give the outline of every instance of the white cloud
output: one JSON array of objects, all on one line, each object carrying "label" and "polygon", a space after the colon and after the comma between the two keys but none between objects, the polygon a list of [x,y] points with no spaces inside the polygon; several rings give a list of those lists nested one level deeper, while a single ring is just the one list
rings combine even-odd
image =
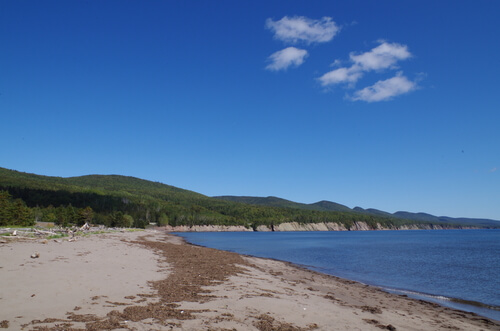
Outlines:
[{"label": "white cloud", "polygon": [[354,100],[360,100],[368,102],[373,102],[384,101],[389,100],[396,96],[407,93],[417,88],[416,83],[409,80],[399,72],[396,76],[389,79],[376,82],[374,85],[364,88],[355,92],[352,98]]},{"label": "white cloud", "polygon": [[337,59],[331,64],[329,65],[332,67],[340,67],[342,63],[342,61],[338,59]]},{"label": "white cloud", "polygon": [[402,45],[395,43],[382,42],[380,45],[367,52],[357,55],[353,53],[350,54],[350,59],[354,64],[359,66],[361,70],[365,71],[386,69],[393,66],[397,61],[408,59],[411,55],[406,45]]},{"label": "white cloud", "polygon": [[305,57],[307,57],[309,53],[305,50],[293,47],[289,47],[279,51],[278,51],[269,56],[270,64],[266,66],[266,69],[273,71],[285,70],[292,65],[296,67],[301,65],[304,61]]},{"label": "white cloud", "polygon": [[357,70],[352,70],[352,68],[347,68],[343,67],[331,71],[325,74],[319,78],[320,81],[323,86],[347,82],[348,83],[354,83],[361,77],[362,73]]},{"label": "white cloud", "polygon": [[[319,78],[322,86],[326,86],[335,84],[346,83],[353,85],[363,76],[364,72],[383,69],[394,68],[397,61],[408,59],[411,55],[406,45],[403,45],[395,43],[388,43],[384,41],[378,46],[367,52],[357,55],[354,53],[350,53],[350,60],[353,64],[349,67],[342,67],[329,72]],[[333,63],[339,63],[337,60]]]},{"label": "white cloud", "polygon": [[319,20],[312,19],[301,16],[290,17],[286,16],[276,22],[271,19],[266,19],[266,27],[274,32],[274,38],[291,43],[296,43],[300,41],[310,44],[311,43],[316,43],[327,42],[333,39],[333,38],[341,28],[329,17],[324,17]]},{"label": "white cloud", "polygon": [[495,168],[490,169],[490,173],[493,173],[497,171],[497,167],[493,167]]}]

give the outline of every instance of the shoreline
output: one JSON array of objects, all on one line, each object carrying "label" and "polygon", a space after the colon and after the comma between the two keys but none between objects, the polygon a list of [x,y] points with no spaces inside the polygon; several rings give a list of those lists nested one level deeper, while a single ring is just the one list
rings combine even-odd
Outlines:
[{"label": "shoreline", "polygon": [[[354,282],[366,287],[370,287],[374,289],[382,291],[386,293],[406,298],[431,304],[436,304],[442,307],[461,312],[475,315],[480,318],[488,319],[500,324],[500,320],[495,319],[481,314],[477,312],[462,309],[458,306],[463,306],[463,308],[470,307],[489,310],[499,310],[500,307],[496,306],[492,306],[484,303],[457,298],[418,292],[404,289],[391,288],[347,278],[315,270],[313,266],[309,266],[272,258],[260,257],[246,254],[236,253],[246,257],[267,260],[284,263],[292,268],[300,269],[307,272],[316,273],[322,276],[331,277],[336,281],[344,281],[348,283]],[[205,247],[205,246],[194,244],[187,241],[181,237],[185,242],[187,244],[201,247]],[[446,302],[452,303],[447,306]],[[452,306],[454,302],[456,307]]]},{"label": "shoreline", "polygon": [[[364,286],[368,286],[396,296],[405,297],[419,301],[425,301],[432,304],[437,304],[443,307],[462,312],[469,313],[476,315],[479,317],[489,319],[500,324],[500,320],[493,318],[471,310],[466,310],[467,307],[490,310],[500,311],[500,306],[494,306],[486,304],[482,302],[461,299],[459,298],[420,292],[406,289],[386,287],[367,282],[361,281],[327,273],[314,269],[314,267],[277,259],[240,254],[251,258],[254,257],[260,259],[268,259],[272,261],[281,262],[296,268],[326,276],[332,277],[337,280],[341,280],[358,283]],[[186,241],[187,244],[196,245],[188,242]]]},{"label": "shoreline", "polygon": [[[244,256],[266,259],[286,263],[295,267],[344,280],[352,281],[379,289],[385,292],[400,296],[407,297],[416,300],[425,301],[437,304],[441,306],[463,312],[475,314],[478,316],[492,320],[500,324],[500,306],[491,305],[483,302],[464,299],[457,297],[448,296],[441,294],[437,294],[422,292],[416,290],[379,285],[368,280],[360,280],[346,276],[326,272],[313,265],[302,264],[270,257],[258,256],[235,252]],[[190,231],[183,231],[177,233],[173,232],[172,234],[179,236],[188,244],[203,247],[207,247],[190,242],[184,237],[184,233]],[[486,230],[484,229],[433,229],[436,230]],[[388,230],[391,231],[414,231],[408,230]],[[373,229],[365,231],[379,231]]]},{"label": "shoreline", "polygon": [[[500,330],[500,323],[477,315],[389,293],[373,286],[320,273],[289,262],[247,256],[190,244],[180,237],[164,232],[147,230],[142,232],[105,234],[79,238],[74,242],[19,242],[0,245],[0,280],[4,285],[0,291],[0,328],[6,324],[11,330],[207,330],[381,330]],[[41,281],[46,271],[50,276],[57,270],[61,279],[52,282],[50,278],[39,285],[45,290],[32,297],[33,289],[25,283],[35,276]],[[54,295],[61,286],[61,280],[67,281],[70,289],[76,290],[56,310],[52,309],[61,294]],[[118,285],[114,297],[106,291],[109,286],[105,278]],[[79,275],[70,271],[79,267],[84,280],[79,283],[70,278]],[[40,259],[31,259],[25,255],[35,248],[40,251]],[[89,283],[83,282],[90,271],[99,275]],[[140,270],[137,278],[131,281],[130,274],[134,270]],[[31,311],[26,309],[26,304],[38,300]],[[122,263],[106,271],[105,266],[113,263]],[[11,256],[10,263],[3,256]],[[55,256],[50,256],[52,248]]]},{"label": "shoreline", "polygon": [[[493,306],[480,302],[465,300],[459,298],[442,296],[403,289],[391,288],[347,278],[331,274],[326,273],[310,268],[306,265],[302,265],[287,261],[277,259],[260,257],[254,257],[260,259],[267,259],[288,264],[292,267],[302,269],[313,273],[317,273],[324,276],[332,277],[336,280],[341,281],[353,282],[382,291],[389,294],[422,302],[426,302],[430,304],[436,304],[442,307],[457,311],[464,313],[472,314],[480,318],[488,319],[500,324],[500,320],[487,316],[481,314],[481,313],[473,311],[474,308],[488,310],[500,310],[499,306]],[[255,256],[242,254],[243,256],[253,257]],[[473,309],[467,310],[468,307]]]},{"label": "shoreline", "polygon": [[[438,311],[438,316],[443,317],[439,314],[448,314],[454,318],[464,318],[476,322],[484,323],[483,327],[489,330],[500,330],[500,322],[474,313],[448,307],[428,301],[410,297],[411,296],[391,293],[379,286],[364,283],[352,280],[310,269],[306,266],[271,258],[257,257],[249,255],[236,253],[254,262],[259,261],[268,261],[274,264],[281,264],[286,266],[291,270],[298,270],[307,275],[313,275],[307,280],[313,283],[319,278],[329,283],[340,283],[349,286],[361,288],[361,291],[365,291],[390,297],[397,297],[397,300],[405,301],[414,309],[419,306]],[[351,308],[359,309],[363,312],[368,312],[376,316],[383,313],[379,307],[366,305],[352,305],[348,302],[342,302],[342,300],[334,297],[330,291],[325,297],[342,305],[346,305]],[[398,330],[396,329],[410,330],[413,328],[407,326],[400,328],[390,324],[384,325],[384,322],[366,318],[362,320],[369,324],[375,325],[377,329]],[[415,330],[453,329],[460,330],[460,327],[449,325],[433,325],[437,328],[431,328],[423,327],[413,329]],[[185,238],[180,237],[184,243],[192,246],[206,248],[206,247],[188,242]],[[285,276],[279,272],[270,272],[274,276]],[[315,286],[309,282],[307,290],[315,290],[310,286]],[[350,325],[345,325],[347,329],[358,329]],[[365,325],[359,330],[366,330],[371,328]],[[475,327],[469,326],[463,330],[473,330]],[[319,327],[319,329],[331,330],[329,328]],[[295,281],[303,282],[303,280],[292,279]],[[408,316],[414,315],[410,311]],[[363,293],[362,298],[367,296]],[[355,311],[354,315],[359,315]]]}]

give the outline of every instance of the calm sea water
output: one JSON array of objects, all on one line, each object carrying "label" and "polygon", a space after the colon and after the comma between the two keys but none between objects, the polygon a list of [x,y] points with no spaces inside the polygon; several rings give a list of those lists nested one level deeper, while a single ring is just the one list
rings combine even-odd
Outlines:
[{"label": "calm sea water", "polygon": [[500,230],[420,230],[418,231],[363,231],[341,232],[251,232],[177,233],[188,241],[195,244],[260,257],[277,259],[302,265],[317,271],[378,286],[393,292],[440,303],[447,306],[476,313],[500,321]]}]

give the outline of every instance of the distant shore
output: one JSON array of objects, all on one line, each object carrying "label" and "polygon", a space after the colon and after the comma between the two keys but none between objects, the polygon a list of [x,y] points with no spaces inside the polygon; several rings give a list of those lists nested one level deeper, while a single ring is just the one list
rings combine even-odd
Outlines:
[{"label": "distant shore", "polygon": [[147,230],[138,232],[117,232],[78,237],[75,241],[61,240],[34,240],[12,241],[0,244],[0,327],[15,330],[218,330],[448,330],[500,330],[500,323],[473,314],[447,308],[434,304],[384,292],[371,286],[311,271],[283,262],[246,256],[187,244],[181,238],[162,231]]},{"label": "distant shore", "polygon": [[329,222],[311,223],[285,222],[274,225],[260,225],[254,228],[241,226],[229,225],[190,225],[168,226],[159,227],[156,229],[172,232],[250,232],[254,231],[261,232],[269,232],[273,231],[280,232],[307,231],[359,231],[382,230],[433,230],[456,229],[478,229],[477,227],[465,226],[454,226],[423,224],[411,224],[388,227],[384,226],[379,223],[372,225],[360,221],[358,222],[353,222],[352,226],[348,228],[342,223]]}]

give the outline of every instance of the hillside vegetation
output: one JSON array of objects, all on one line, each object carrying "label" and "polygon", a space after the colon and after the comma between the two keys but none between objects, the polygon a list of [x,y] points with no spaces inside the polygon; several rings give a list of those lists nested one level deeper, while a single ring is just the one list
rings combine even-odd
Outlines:
[{"label": "hillside vegetation", "polygon": [[310,206],[273,197],[274,205],[262,205],[213,198],[198,193],[164,184],[131,177],[114,175],[93,175],[67,178],[42,176],[0,168],[0,211],[0,225],[16,224],[21,225],[30,225],[37,221],[53,222],[62,225],[92,223],[110,226],[143,227],[151,223],[162,225],[240,225],[254,229],[261,225],[273,226],[285,222],[311,223],[330,222],[342,224],[349,229],[356,222],[365,222],[375,228],[377,223],[389,228],[406,224],[432,224],[428,222],[401,219],[394,217],[384,217],[362,213],[357,213],[344,206],[325,201]]}]

